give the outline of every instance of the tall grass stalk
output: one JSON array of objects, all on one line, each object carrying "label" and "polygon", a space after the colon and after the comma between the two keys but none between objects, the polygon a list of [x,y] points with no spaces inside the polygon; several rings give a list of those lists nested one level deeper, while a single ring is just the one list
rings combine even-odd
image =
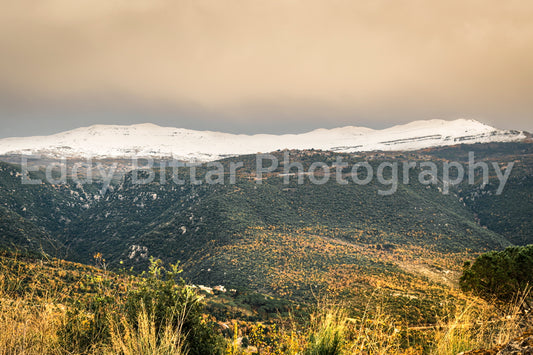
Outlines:
[{"label": "tall grass stalk", "polygon": [[472,299],[465,305],[456,309],[455,313],[450,316],[447,320],[441,321],[435,333],[435,346],[433,352],[436,355],[447,355],[456,354],[464,351],[476,349],[488,349],[505,343],[520,335],[527,325],[523,324],[522,310],[526,300],[531,292],[529,287],[514,298],[507,306],[499,308],[495,306],[478,299]]},{"label": "tall grass stalk", "polygon": [[182,332],[182,328],[183,322],[186,316],[186,310],[177,315],[178,318],[177,327],[173,325],[172,319],[169,319],[164,326],[157,330],[153,314],[149,314],[144,306],[145,305],[141,305],[141,311],[138,316],[136,324],[133,324],[123,317],[118,321],[111,317],[109,319],[111,327],[111,349],[107,351],[109,354],[132,355],[186,355],[187,351],[184,342],[185,336]]}]

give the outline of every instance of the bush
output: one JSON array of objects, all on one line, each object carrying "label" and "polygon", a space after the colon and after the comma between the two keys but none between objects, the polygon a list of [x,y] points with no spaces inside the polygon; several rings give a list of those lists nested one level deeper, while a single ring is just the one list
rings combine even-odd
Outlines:
[{"label": "bush", "polygon": [[64,322],[58,330],[58,337],[60,345],[66,350],[72,353],[83,353],[93,351],[99,346],[109,340],[110,333],[109,332],[108,315],[111,311],[111,306],[115,303],[114,299],[108,296],[95,296],[85,305],[79,303],[74,307],[66,312]]},{"label": "bush", "polygon": [[129,292],[125,306],[125,313],[129,324],[137,324],[139,315],[145,312],[153,317],[156,334],[164,333],[164,329],[170,324],[175,331],[179,332],[185,336],[184,345],[190,355],[219,354],[223,348],[223,340],[221,336],[217,335],[213,328],[213,323],[204,318],[202,312],[204,306],[199,295],[189,287],[187,287],[181,278],[176,284],[176,279],[181,271],[178,268],[178,264],[171,265],[170,270],[165,269],[160,260],[151,260],[151,265],[147,277],[143,279],[138,289]]},{"label": "bush", "polygon": [[479,296],[486,299],[497,299],[501,301],[507,301],[512,300],[515,295],[523,291],[529,285],[533,283],[533,245],[529,245],[522,247],[509,247],[504,250],[499,252],[493,251],[483,254],[477,258],[473,264],[465,263],[462,275],[460,279],[460,286],[463,291],[470,291]]},{"label": "bush", "polygon": [[186,353],[191,355],[220,354],[224,346],[222,337],[216,333],[211,322],[203,316],[204,305],[200,296],[180,279],[176,281],[180,271],[177,264],[171,266],[169,270],[164,268],[161,261],[152,259],[149,271],[133,286],[129,284],[130,290],[120,294],[110,292],[102,283],[96,289],[96,295],[72,305],[66,312],[65,318],[57,333],[61,347],[70,353],[98,353],[110,345],[116,351],[123,354],[148,353]]}]

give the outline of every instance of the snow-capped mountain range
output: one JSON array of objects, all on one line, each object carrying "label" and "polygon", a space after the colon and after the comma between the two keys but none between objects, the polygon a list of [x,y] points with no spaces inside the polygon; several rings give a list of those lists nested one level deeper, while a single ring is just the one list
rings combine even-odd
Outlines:
[{"label": "snow-capped mountain range", "polygon": [[317,149],[341,152],[372,151],[376,150],[387,151],[412,150],[465,143],[510,142],[526,139],[526,133],[521,131],[500,130],[474,120],[458,119],[453,121],[439,120],[417,121],[380,130],[349,126],[331,129],[317,129],[306,133],[277,135],[265,134],[248,135],[184,129],[158,126],[153,124],[141,124],[128,126],[110,125],[96,125],[77,129],[48,136],[0,139],[0,155],[17,154],[38,154],[44,156],[73,158],[78,157],[109,158],[148,157],[172,158],[189,161],[212,161],[223,157],[274,151],[280,149]]}]

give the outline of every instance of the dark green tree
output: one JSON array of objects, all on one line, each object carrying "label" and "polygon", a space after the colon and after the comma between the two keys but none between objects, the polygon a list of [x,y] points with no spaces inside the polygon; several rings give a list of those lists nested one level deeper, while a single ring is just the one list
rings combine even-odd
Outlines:
[{"label": "dark green tree", "polygon": [[460,279],[460,286],[463,291],[470,291],[479,296],[486,299],[497,299],[501,301],[507,301],[512,299],[518,292],[522,291],[529,285],[533,284],[533,245],[509,247],[502,251],[493,251],[483,254],[477,258],[473,264],[467,262],[464,266],[463,273]]}]

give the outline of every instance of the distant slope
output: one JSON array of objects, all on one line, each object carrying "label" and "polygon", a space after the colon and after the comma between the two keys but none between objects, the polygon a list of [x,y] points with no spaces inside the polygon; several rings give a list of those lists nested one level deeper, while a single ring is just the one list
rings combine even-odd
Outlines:
[{"label": "distant slope", "polygon": [[[0,164],[0,202],[4,209],[0,211],[0,239],[9,244],[34,247],[49,236],[68,248],[70,260],[90,262],[95,252],[100,252],[112,267],[131,267],[140,271],[147,266],[149,257],[161,258],[168,262],[181,261],[187,277],[194,283],[246,287],[267,292],[297,294],[310,287],[339,280],[360,283],[364,275],[399,275],[398,268],[413,268],[397,258],[425,255],[482,252],[530,240],[531,206],[530,184],[520,182],[531,173],[530,146],[523,143],[499,143],[488,148],[483,144],[406,153],[342,155],[349,164],[367,159],[374,168],[382,161],[427,161],[433,153],[435,162],[451,159],[462,160],[470,148],[486,159],[521,161],[520,168],[501,198],[479,190],[477,186],[462,185],[448,195],[443,195],[437,186],[424,186],[417,181],[418,169],[411,170],[410,185],[399,184],[397,194],[379,197],[377,191],[384,188],[375,181],[364,187],[356,184],[340,185],[333,180],[323,185],[313,185],[306,177],[304,185],[284,185],[277,171],[258,184],[254,179],[255,160],[253,155],[221,160],[225,165],[242,160],[246,165],[239,170],[236,185],[193,185],[185,168],[180,170],[184,184],[161,183],[159,175],[148,185],[134,185],[130,174],[100,198],[86,192],[95,190],[92,186],[52,185],[20,186],[19,169],[7,164]],[[331,152],[291,151],[291,157],[308,167],[311,162],[334,162],[340,154]],[[395,265],[386,260],[397,251]],[[205,173],[205,167],[198,167],[198,177]]]},{"label": "distant slope", "polygon": [[468,152],[474,152],[477,161],[481,159],[488,161],[497,162],[502,165],[513,163],[513,169],[504,191],[501,195],[495,194],[500,182],[493,175],[488,185],[483,188],[479,186],[470,186],[465,183],[460,188],[458,193],[467,205],[476,215],[481,225],[502,235],[514,244],[521,245],[533,244],[533,143],[493,143],[437,148],[425,152],[441,158],[466,162],[468,158]]},{"label": "distant slope", "polygon": [[332,129],[318,129],[307,133],[278,135],[261,134],[253,135],[240,135],[207,131],[198,131],[145,124],[128,126],[113,126],[99,125],[78,129],[44,137],[10,138],[0,140],[0,155],[15,154],[39,154],[58,157],[76,157],[81,156],[104,157],[126,157],[137,156],[172,157],[182,160],[210,161],[229,156],[270,152],[280,149],[318,149],[338,152],[411,150],[462,143],[519,141],[527,138],[523,132],[497,129],[474,120],[459,119],[454,121],[434,120],[418,121],[381,130],[350,126]]},{"label": "distant slope", "polygon": [[[36,252],[43,251],[55,256],[62,256],[67,252],[60,242],[58,236],[63,230],[67,224],[77,217],[86,201],[81,189],[68,186],[55,186],[45,183],[38,185],[25,185],[21,183],[21,170],[16,166],[0,162],[0,245],[12,248],[18,248]],[[34,179],[38,177],[31,175]]]},{"label": "distant slope", "polygon": [[5,248],[15,250],[24,250],[34,252],[43,252],[53,254],[60,249],[60,244],[53,240],[49,234],[45,230],[26,220],[19,215],[9,210],[4,207],[0,206],[0,249]]},{"label": "distant slope", "polygon": [[[453,194],[447,196],[440,193],[437,187],[427,187],[415,182],[410,185],[400,186],[398,192],[391,196],[378,196],[377,191],[380,187],[375,182],[366,186],[337,184],[333,181],[324,185],[302,184],[283,185],[281,177],[273,176],[259,184],[246,178],[245,171],[250,167],[245,167],[235,185],[162,185],[156,182],[143,186],[135,185],[128,179],[111,193],[82,214],[78,220],[68,226],[63,241],[87,262],[95,252],[102,252],[111,264],[144,269],[150,256],[169,261],[181,260],[186,274],[193,282],[270,290],[280,274],[297,276],[307,288],[312,278],[301,277],[307,273],[318,279],[343,268],[361,268],[369,272],[386,268],[382,262],[370,259],[362,254],[366,249],[385,248],[419,248],[444,253],[454,253],[469,250],[478,252],[502,248],[511,244],[500,235],[479,225],[472,211]],[[321,161],[330,157],[320,153],[316,153],[308,159]]]}]

